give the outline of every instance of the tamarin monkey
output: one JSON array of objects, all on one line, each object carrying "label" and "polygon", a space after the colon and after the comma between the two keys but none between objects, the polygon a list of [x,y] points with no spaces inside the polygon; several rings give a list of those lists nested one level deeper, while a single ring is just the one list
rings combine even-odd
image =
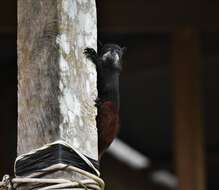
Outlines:
[{"label": "tamarin monkey", "polygon": [[122,57],[124,53],[125,48],[121,48],[121,47],[115,44],[105,44],[98,53],[92,48],[85,48],[84,52],[85,56],[89,59],[95,64],[97,73],[97,83],[98,97],[96,101],[97,108],[98,112],[96,120],[97,120],[98,140],[98,144],[99,160],[103,154],[112,142],[116,136],[119,128],[119,112],[120,102],[119,85],[119,81],[120,73],[122,69]]}]

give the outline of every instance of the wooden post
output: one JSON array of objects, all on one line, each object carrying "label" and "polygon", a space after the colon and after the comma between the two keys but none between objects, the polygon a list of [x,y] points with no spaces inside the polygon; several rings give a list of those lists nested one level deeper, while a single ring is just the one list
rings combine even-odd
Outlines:
[{"label": "wooden post", "polygon": [[96,120],[96,110],[94,101],[97,95],[96,84],[96,75],[95,66],[84,57],[83,51],[86,46],[96,48],[97,33],[96,22],[96,9],[95,0],[18,0],[18,99],[18,141],[17,148],[18,156],[40,147],[47,143],[51,143],[57,140],[63,140],[85,155],[96,160],[98,160]]},{"label": "wooden post", "polygon": [[185,26],[177,29],[173,35],[173,45],[172,49],[174,84],[175,100],[174,104],[175,112],[175,124],[174,128],[175,132],[175,147],[176,167],[176,171],[179,178],[179,190],[205,190],[205,184],[204,161],[203,132],[202,119],[201,115],[200,90],[200,75],[201,65],[199,32],[190,26]]}]

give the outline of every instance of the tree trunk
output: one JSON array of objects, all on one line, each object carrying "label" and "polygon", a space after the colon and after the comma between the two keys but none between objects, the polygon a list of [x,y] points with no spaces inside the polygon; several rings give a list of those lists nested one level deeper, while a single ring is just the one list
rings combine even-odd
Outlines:
[{"label": "tree trunk", "polygon": [[62,140],[66,142],[83,154],[96,160],[98,159],[96,120],[95,122],[96,110],[94,103],[97,95],[96,84],[96,74],[95,67],[83,54],[84,48],[88,46],[96,49],[96,40],[97,36],[96,21],[96,9],[95,0],[18,0],[18,104],[18,143],[17,148],[18,156],[43,146],[44,144],[51,143],[57,140]]}]

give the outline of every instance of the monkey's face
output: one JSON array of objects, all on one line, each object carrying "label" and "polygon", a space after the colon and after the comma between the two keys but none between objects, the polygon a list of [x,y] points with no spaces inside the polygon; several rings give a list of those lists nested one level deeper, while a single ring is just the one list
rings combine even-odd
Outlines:
[{"label": "monkey's face", "polygon": [[119,70],[119,72],[122,68],[122,58],[124,50],[124,48],[122,48],[119,46],[115,44],[107,44],[102,48],[101,55],[103,62],[104,65],[103,66],[112,68],[113,69]]}]

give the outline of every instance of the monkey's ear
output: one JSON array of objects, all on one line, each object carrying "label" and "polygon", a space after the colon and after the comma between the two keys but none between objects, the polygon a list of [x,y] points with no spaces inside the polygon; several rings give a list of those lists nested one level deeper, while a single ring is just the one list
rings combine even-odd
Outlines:
[{"label": "monkey's ear", "polygon": [[122,51],[124,54],[127,50],[127,47],[122,47]]}]

